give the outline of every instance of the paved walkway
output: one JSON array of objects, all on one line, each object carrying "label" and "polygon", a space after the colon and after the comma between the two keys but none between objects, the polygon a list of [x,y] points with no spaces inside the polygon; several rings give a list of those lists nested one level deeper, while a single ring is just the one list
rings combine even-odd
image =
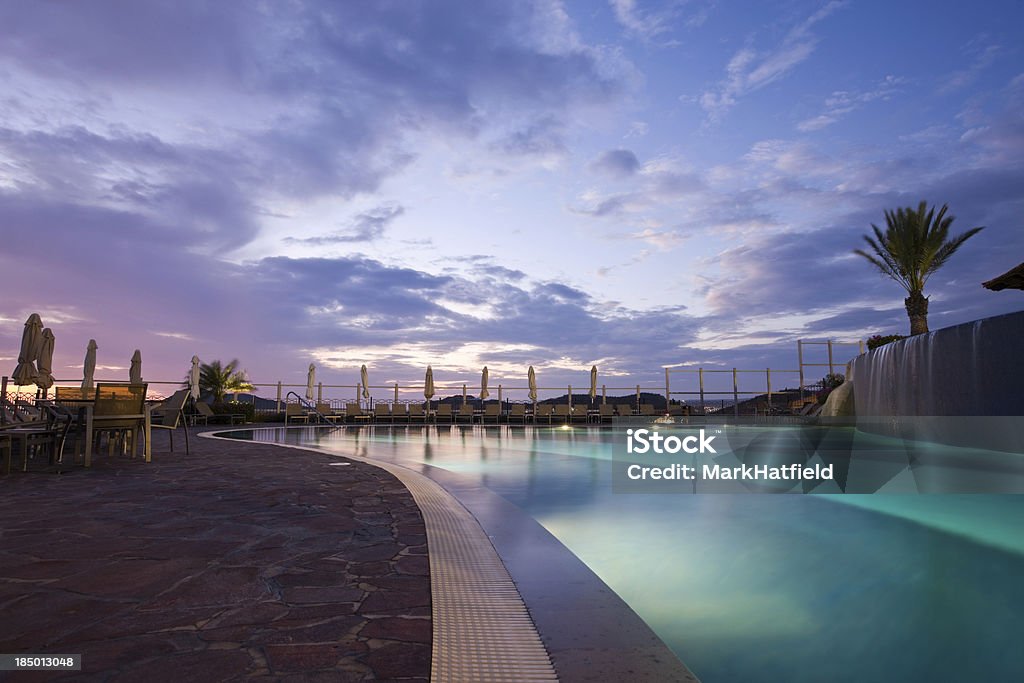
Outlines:
[{"label": "paved walkway", "polygon": [[[431,625],[430,585],[423,520],[408,491],[386,471],[335,457],[254,444],[192,438],[192,455],[167,452],[167,434],[156,433],[153,463],[101,456],[90,471],[79,467],[59,475],[37,471],[0,478],[0,653],[82,653],[83,672],[59,675],[77,680],[130,681],[313,680],[317,681],[428,680],[430,669]],[[42,680],[50,676],[17,674],[23,680]]]}]

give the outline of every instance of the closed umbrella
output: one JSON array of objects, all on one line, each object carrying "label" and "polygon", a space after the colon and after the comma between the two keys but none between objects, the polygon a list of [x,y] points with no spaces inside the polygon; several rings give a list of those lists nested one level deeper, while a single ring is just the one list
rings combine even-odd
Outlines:
[{"label": "closed umbrella", "polygon": [[362,392],[363,398],[368,399],[370,396],[368,380],[368,371],[365,364],[361,366],[360,374],[361,376]]},{"label": "closed umbrella", "polygon": [[190,362],[192,363],[189,378],[189,386],[190,396],[194,401],[199,399],[200,393],[200,358],[195,354]]},{"label": "closed umbrella", "polygon": [[596,398],[598,373],[596,365],[593,365],[590,372],[590,386],[589,395],[592,403]]},{"label": "closed umbrella", "polygon": [[308,368],[306,392],[306,400],[312,402],[314,397],[315,377],[315,365],[311,362]]},{"label": "closed umbrella", "polygon": [[38,313],[32,313],[25,323],[17,367],[11,375],[15,385],[25,385],[34,384],[37,376],[37,369],[34,363],[38,357],[42,341],[43,324]]},{"label": "closed umbrella", "polygon": [[81,388],[86,391],[92,391],[94,388],[94,377],[96,365],[96,357],[97,345],[95,339],[90,339],[88,344],[83,367],[83,379]]},{"label": "closed umbrella", "polygon": [[535,403],[537,399],[537,392],[536,375],[533,366],[529,366],[528,375],[529,397]]},{"label": "closed umbrella", "polygon": [[426,373],[425,378],[424,395],[426,400],[429,401],[435,394],[435,389],[432,368],[429,364]]},{"label": "closed umbrella", "polygon": [[38,372],[35,383],[39,388],[43,389],[45,399],[45,393],[53,384],[54,380],[52,374],[52,359],[55,341],[53,333],[49,327],[42,330],[42,339],[37,364]]},{"label": "closed umbrella", "polygon": [[132,355],[129,374],[129,383],[135,385],[142,384],[142,359],[140,350],[136,349]]},{"label": "closed umbrella", "polygon": [[487,399],[489,396],[488,386],[489,372],[487,367],[485,366],[482,372],[481,384],[480,399],[483,400]]}]

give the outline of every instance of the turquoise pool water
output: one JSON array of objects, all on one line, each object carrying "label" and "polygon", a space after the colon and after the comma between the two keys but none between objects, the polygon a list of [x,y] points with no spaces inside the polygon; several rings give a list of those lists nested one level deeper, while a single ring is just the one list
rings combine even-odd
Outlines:
[{"label": "turquoise pool water", "polygon": [[611,484],[611,455],[622,439],[596,429],[470,428],[417,428],[332,430],[259,430],[247,438],[288,442],[412,464],[428,464],[461,474],[505,497],[541,523],[612,587],[705,683],[740,681],[1010,681],[1024,678],[1024,648],[1019,647],[1024,608],[1024,495],[903,495],[837,496],[746,494],[615,494]]}]

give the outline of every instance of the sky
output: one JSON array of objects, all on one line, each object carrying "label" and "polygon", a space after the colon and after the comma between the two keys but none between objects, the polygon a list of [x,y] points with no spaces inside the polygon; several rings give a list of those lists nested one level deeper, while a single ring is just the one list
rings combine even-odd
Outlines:
[{"label": "sky", "polygon": [[1024,260],[1024,6],[1019,2],[728,2],[720,0],[285,2],[0,2],[0,274],[0,362],[14,369],[24,320],[35,311],[55,333],[54,375],[60,380],[80,379],[87,341],[98,340],[98,378],[126,379],[132,350],[141,349],[146,380],[178,380],[195,353],[204,361],[238,359],[254,381],[304,384],[311,361],[323,383],[356,384],[362,363],[370,368],[371,384],[420,381],[429,362],[440,386],[474,383],[486,364],[493,384],[525,386],[526,368],[535,366],[541,386],[587,385],[592,363],[609,386],[664,386],[664,368],[796,368],[796,339],[849,341],[908,331],[902,289],[853,252],[889,208],[948,203],[955,233],[985,225],[926,286],[933,329],[1023,309],[1021,291],[990,292],[979,285]]}]

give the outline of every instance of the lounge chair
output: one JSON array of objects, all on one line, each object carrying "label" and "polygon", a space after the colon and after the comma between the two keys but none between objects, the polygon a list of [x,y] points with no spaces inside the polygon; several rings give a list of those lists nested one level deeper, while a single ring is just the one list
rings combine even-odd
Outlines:
[{"label": "lounge chair", "polygon": [[642,416],[652,416],[656,415],[655,408],[653,404],[642,403],[640,406],[640,410],[639,414]]},{"label": "lounge chair", "polygon": [[189,395],[189,389],[181,389],[160,403],[149,407],[151,418],[151,429],[168,430],[170,442],[170,451],[174,451],[173,437],[176,430],[180,426],[184,426],[186,454],[190,454],[189,447],[188,430],[184,413],[184,407]]},{"label": "lounge chair", "polygon": [[527,419],[526,404],[517,403],[513,403],[510,407],[507,419],[509,423],[518,422],[525,424]]},{"label": "lounge chair", "polygon": [[632,417],[634,413],[631,405],[627,403],[625,404],[617,404],[616,407],[617,415],[620,417]]},{"label": "lounge chair", "polygon": [[[246,415],[237,413],[215,413],[212,409],[210,405],[203,401],[195,401],[195,407],[196,413],[192,415],[193,426],[201,420],[203,424],[210,424],[210,421],[232,424],[244,422]],[[286,409],[286,425],[288,418],[287,407],[294,404],[287,404]]]},{"label": "lounge chair", "polygon": [[285,426],[287,426],[289,422],[300,422],[306,424],[309,422],[309,417],[302,405],[297,403],[287,403],[285,407]]},{"label": "lounge chair", "polygon": [[462,420],[468,423],[473,423],[475,414],[472,404],[467,403],[463,403],[454,417],[456,423]]},{"label": "lounge chair", "polygon": [[567,404],[556,404],[553,409],[553,413],[550,421],[555,421],[563,423],[567,423],[570,421],[571,413],[571,407]]},{"label": "lounge chair", "polygon": [[494,424],[498,424],[501,418],[502,406],[500,403],[493,403],[485,405],[483,413],[481,417],[481,422],[485,423],[489,420],[493,420]]},{"label": "lounge chair", "polygon": [[410,418],[408,413],[407,404],[403,403],[394,403],[391,407],[391,416],[393,424],[408,424]]},{"label": "lounge chair", "polygon": [[610,404],[600,404],[598,410],[598,420],[601,422],[611,422],[615,415],[614,405]]},{"label": "lounge chair", "polygon": [[449,423],[454,423],[454,416],[451,409],[451,405],[447,403],[440,403],[434,415],[435,422],[443,420]]},{"label": "lounge chair", "polygon": [[534,419],[538,424],[542,419],[546,420],[551,425],[553,406],[550,404],[535,404],[535,414]]},{"label": "lounge chair", "polygon": [[413,403],[408,406],[408,421],[411,423],[425,423],[426,419],[426,413],[425,415],[423,404],[419,403]]},{"label": "lounge chair", "polygon": [[580,421],[585,423],[589,421],[589,415],[587,406],[584,404],[577,404],[572,407],[572,411],[569,419],[573,422]]},{"label": "lounge chair", "polygon": [[376,403],[374,407],[373,420],[375,423],[380,422],[382,423],[386,421],[390,423],[393,419],[389,404],[384,403]]},{"label": "lounge chair", "polygon": [[346,404],[345,413],[345,419],[346,423],[365,423],[369,422],[372,416],[370,414],[363,412],[359,404],[357,403]]}]

